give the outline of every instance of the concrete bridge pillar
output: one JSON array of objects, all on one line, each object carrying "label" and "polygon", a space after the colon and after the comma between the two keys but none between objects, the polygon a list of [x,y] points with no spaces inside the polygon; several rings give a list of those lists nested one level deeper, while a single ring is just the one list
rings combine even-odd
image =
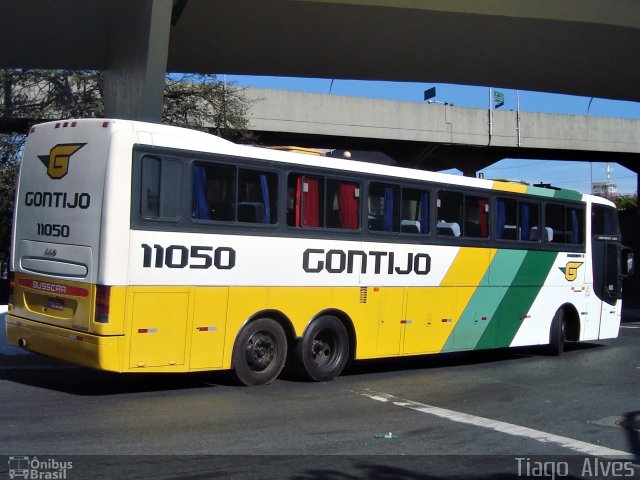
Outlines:
[{"label": "concrete bridge pillar", "polygon": [[107,68],[104,72],[105,117],[161,122],[163,96],[173,4],[172,0],[137,0],[126,2],[119,2],[117,7],[119,11],[118,19],[120,23],[112,29],[109,45]]}]

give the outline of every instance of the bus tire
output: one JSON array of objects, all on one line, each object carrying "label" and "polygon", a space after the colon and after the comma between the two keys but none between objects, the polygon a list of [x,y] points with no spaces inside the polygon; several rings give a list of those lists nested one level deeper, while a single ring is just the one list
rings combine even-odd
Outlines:
[{"label": "bus tire", "polygon": [[267,318],[260,318],[246,325],[241,331],[236,340],[233,355],[233,367],[235,376],[240,383],[247,386],[254,386],[272,383],[278,376],[282,370],[287,356],[287,341],[285,333],[281,325],[273,319]]},{"label": "bus tire", "polygon": [[564,352],[565,333],[566,325],[564,317],[564,309],[560,308],[556,313],[552,321],[550,330],[548,352],[552,356],[559,356]]},{"label": "bus tire", "polygon": [[349,353],[349,338],[346,328],[338,318],[326,314],[314,320],[307,328],[301,341],[296,346],[296,358],[299,371],[306,380],[316,381],[329,381],[339,376],[348,361]]}]

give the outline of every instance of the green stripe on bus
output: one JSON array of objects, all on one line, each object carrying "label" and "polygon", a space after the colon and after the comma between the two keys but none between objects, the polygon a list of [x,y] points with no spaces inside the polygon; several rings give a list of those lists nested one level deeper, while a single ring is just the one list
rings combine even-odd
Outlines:
[{"label": "green stripe on bus", "polygon": [[477,349],[501,347],[507,347],[511,344],[523,321],[525,316],[529,311],[541,289],[557,257],[558,252],[528,251],[512,284],[502,299],[491,322],[485,330],[476,347]]},{"label": "green stripe on bus", "polygon": [[576,191],[570,190],[557,190],[555,193],[554,198],[561,199],[580,201],[582,200],[582,194]]},{"label": "green stripe on bus", "polygon": [[528,186],[526,194],[541,196],[546,197],[553,197],[555,191],[551,189],[532,186]]},{"label": "green stripe on bus", "polygon": [[523,250],[498,250],[490,266],[470,300],[444,346],[442,351],[470,350],[475,348],[491,320],[513,281],[525,257],[527,252]]},{"label": "green stripe on bus", "polygon": [[581,201],[582,199],[582,194],[578,192],[573,190],[557,189],[547,188],[532,186],[528,186],[526,193],[532,195],[568,200]]}]

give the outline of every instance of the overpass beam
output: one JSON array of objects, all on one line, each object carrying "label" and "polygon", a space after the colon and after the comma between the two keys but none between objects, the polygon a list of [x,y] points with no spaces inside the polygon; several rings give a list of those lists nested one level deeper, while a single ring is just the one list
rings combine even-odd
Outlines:
[{"label": "overpass beam", "polygon": [[104,73],[105,117],[161,122],[162,117],[163,95],[167,62],[172,10],[173,4],[172,0],[142,0],[138,1],[118,3],[120,25],[112,29],[107,68]]},{"label": "overpass beam", "polygon": [[499,152],[495,152],[485,149],[481,152],[476,149],[470,149],[470,151],[460,147],[453,149],[442,156],[450,168],[454,168],[460,170],[464,176],[476,178],[479,171],[495,163],[505,157]]}]

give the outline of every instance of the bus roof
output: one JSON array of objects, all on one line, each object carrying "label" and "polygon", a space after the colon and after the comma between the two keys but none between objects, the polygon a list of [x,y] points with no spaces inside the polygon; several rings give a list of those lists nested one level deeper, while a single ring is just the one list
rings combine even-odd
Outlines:
[{"label": "bus roof", "polygon": [[236,144],[209,133],[180,127],[138,121],[115,119],[71,119],[40,124],[31,129],[42,129],[52,125],[56,128],[62,123],[71,122],[78,124],[96,123],[113,133],[120,131],[129,131],[135,135],[138,143],[210,153],[218,153],[233,156],[243,156],[277,162],[295,163],[301,165],[364,173],[370,173],[405,179],[428,181],[451,185],[472,187],[577,201],[583,201],[589,198],[594,202],[613,206],[612,202],[602,198],[584,194],[577,191],[552,187],[548,185],[529,185],[521,181],[483,179],[403,167],[378,164],[346,159],[312,155],[307,154],[318,150],[303,148],[281,147],[277,149]]}]

